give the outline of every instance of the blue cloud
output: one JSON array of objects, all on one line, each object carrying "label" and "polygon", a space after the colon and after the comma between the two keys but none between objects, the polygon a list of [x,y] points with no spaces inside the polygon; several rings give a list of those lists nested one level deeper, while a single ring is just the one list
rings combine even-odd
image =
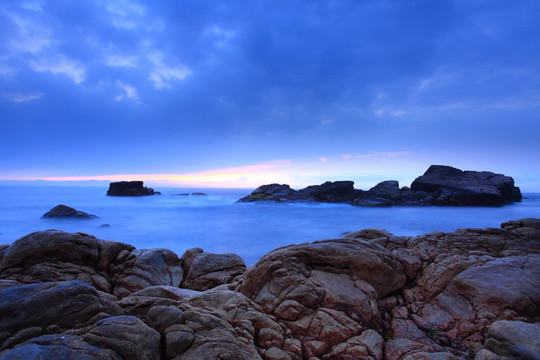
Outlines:
[{"label": "blue cloud", "polygon": [[[14,154],[0,164],[7,172],[41,165],[63,171],[79,158],[84,158],[79,168],[96,169],[103,166],[145,169],[134,161],[108,158],[110,152],[156,159],[152,167],[167,166],[167,160],[174,158],[175,166],[196,167],[206,162],[224,167],[283,158],[329,156],[333,154],[394,151],[436,152],[441,145],[448,151],[478,153],[506,136],[503,130],[511,121],[529,134],[537,131],[539,69],[540,27],[535,17],[540,9],[538,1],[504,2],[409,1],[405,2],[367,1],[233,1],[221,4],[211,1],[174,2],[162,1],[149,3],[132,0],[90,0],[77,2],[4,1],[0,6],[0,111],[0,150]],[[528,134],[514,144],[504,146],[540,150]],[[467,128],[485,132],[480,140],[470,139]],[[224,153],[236,164],[219,164],[216,155]]]}]

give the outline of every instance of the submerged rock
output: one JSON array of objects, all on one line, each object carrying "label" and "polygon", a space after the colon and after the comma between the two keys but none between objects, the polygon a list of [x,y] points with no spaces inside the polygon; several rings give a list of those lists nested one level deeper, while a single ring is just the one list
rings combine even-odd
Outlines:
[{"label": "submerged rock", "polygon": [[92,215],[82,211],[77,210],[68,206],[60,204],[56,206],[42,216],[42,218],[66,218],[89,219],[93,219],[98,217],[96,215]]},{"label": "submerged rock", "polygon": [[208,196],[208,194],[201,192],[192,192],[191,195],[194,196]]},{"label": "submerged rock", "polygon": [[[165,249],[139,250],[122,243],[101,240],[86,234],[49,230],[30,234],[0,249],[0,360],[25,358],[86,359],[282,359],[367,359],[371,360],[454,359],[536,359],[540,357],[538,334],[540,323],[540,220],[530,218],[503,223],[500,228],[458,230],[451,233],[436,232],[415,237],[397,236],[381,229],[366,229],[349,233],[342,238],[286,246],[273,250],[247,269],[241,258],[233,254],[213,254],[194,247],[181,257]],[[193,289],[179,288],[190,283]]]},{"label": "submerged rock", "polygon": [[155,192],[154,189],[145,187],[143,185],[143,181],[122,181],[120,182],[116,182],[110,183],[109,190],[107,191],[107,195],[114,196],[130,196],[153,195],[157,195],[161,193]]}]

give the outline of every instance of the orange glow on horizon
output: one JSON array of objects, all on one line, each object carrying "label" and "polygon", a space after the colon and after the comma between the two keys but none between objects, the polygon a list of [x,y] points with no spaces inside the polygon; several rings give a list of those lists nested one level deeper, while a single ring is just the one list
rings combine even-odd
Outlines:
[{"label": "orange glow on horizon", "polygon": [[225,187],[230,188],[255,187],[259,186],[263,183],[274,182],[286,182],[292,180],[289,176],[275,170],[286,167],[290,164],[289,160],[276,161],[247,166],[210,170],[196,173],[178,174],[121,174],[107,175],[85,176],[64,176],[42,177],[12,177],[8,178],[4,177],[0,180],[34,180],[57,181],[133,181],[138,180],[161,185],[196,187]]}]

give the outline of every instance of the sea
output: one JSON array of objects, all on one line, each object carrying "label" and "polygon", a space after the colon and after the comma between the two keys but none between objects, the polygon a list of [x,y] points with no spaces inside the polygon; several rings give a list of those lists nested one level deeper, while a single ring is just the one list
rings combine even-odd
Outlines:
[{"label": "sea", "polygon": [[[155,188],[161,195],[133,197],[115,197],[106,195],[107,186],[78,186],[26,185],[0,185],[0,244],[9,244],[32,232],[50,229],[87,233],[102,239],[128,243],[139,249],[167,248],[182,256],[186,250],[195,247],[214,253],[235,253],[241,256],[248,266],[254,264],[266,253],[281,246],[339,237],[348,232],[369,228],[385,229],[396,235],[413,236],[436,231],[451,232],[461,228],[476,228],[499,227],[502,222],[529,217],[540,217],[540,193],[524,193],[524,201],[500,207],[361,207],[345,204],[259,202],[255,203],[237,203],[238,199],[251,193],[252,189],[229,189]],[[46,219],[41,216],[60,203],[97,216],[92,220],[70,219]],[[206,195],[191,195],[196,192],[201,192]]]}]

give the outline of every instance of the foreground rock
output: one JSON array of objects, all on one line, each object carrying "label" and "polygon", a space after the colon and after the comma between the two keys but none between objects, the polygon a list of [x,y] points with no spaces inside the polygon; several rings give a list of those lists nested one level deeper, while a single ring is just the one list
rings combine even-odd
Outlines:
[{"label": "foreground rock", "polygon": [[235,277],[244,273],[246,269],[245,263],[241,257],[235,254],[217,254],[206,252],[199,248],[194,248],[187,251],[181,259],[182,266],[184,270],[184,280],[183,284],[185,288],[196,290],[205,290],[213,288],[219,285],[232,282]]},{"label": "foreground rock", "polygon": [[60,204],[56,206],[42,216],[42,218],[67,218],[88,219],[92,219],[97,218],[97,216],[89,214],[85,212],[77,210],[68,206]]},{"label": "foreground rock", "polygon": [[405,187],[399,188],[399,183],[394,180],[383,181],[367,191],[355,190],[352,181],[327,182],[320,185],[315,185],[296,191],[292,189],[287,185],[276,184],[264,185],[256,189],[249,195],[239,200],[239,202],[270,201],[286,202],[297,201],[304,201],[349,203],[362,206],[380,206],[403,205],[407,206],[428,205],[475,206],[498,206],[521,200],[521,193],[519,188],[514,186],[514,180],[510,177],[490,172],[464,171],[447,166],[433,165],[412,183],[411,188]]},{"label": "foreground rock", "polygon": [[71,359],[75,358],[98,359],[347,359],[393,360],[430,359],[538,359],[540,355],[540,219],[523,219],[504,223],[500,228],[458,230],[452,233],[437,232],[416,237],[396,236],[384,230],[366,229],[347,234],[343,238],[281,247],[263,256],[259,262],[247,269],[241,258],[233,254],[213,254],[197,248],[188,250],[181,258],[166,249],[138,250],[129,245],[97,239],[91,235],[50,230],[31,234],[0,250],[0,359]]},{"label": "foreground rock", "polygon": [[114,196],[131,196],[154,195],[159,194],[159,192],[155,192],[154,189],[145,187],[143,185],[143,181],[123,181],[117,182],[110,183],[109,190],[107,191],[107,195]]}]

